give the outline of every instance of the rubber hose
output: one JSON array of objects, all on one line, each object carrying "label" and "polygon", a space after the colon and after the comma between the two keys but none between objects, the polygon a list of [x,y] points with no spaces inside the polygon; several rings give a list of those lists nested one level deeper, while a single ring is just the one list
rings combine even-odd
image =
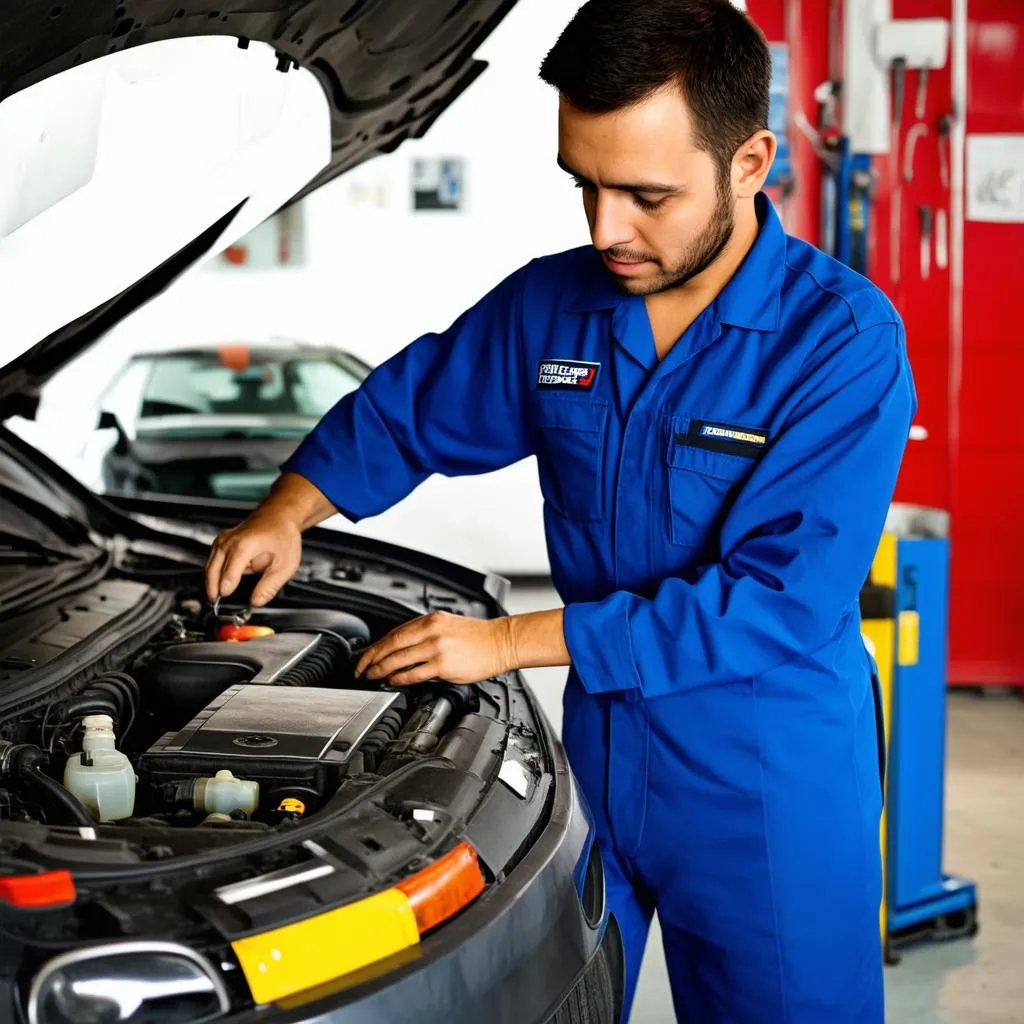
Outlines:
[{"label": "rubber hose", "polygon": [[69,791],[42,771],[40,766],[48,762],[48,756],[37,747],[26,746],[13,753],[13,759],[16,775],[37,790],[45,806],[49,803],[55,805],[74,825],[90,827],[95,826],[95,820],[82,802]]},{"label": "rubber hose", "polygon": [[337,672],[339,665],[348,665],[350,658],[350,649],[348,644],[333,634],[320,633],[320,642],[309,655],[298,664],[287,670],[275,681],[277,685],[315,687],[328,685]]},{"label": "rubber hose", "polygon": [[389,710],[382,715],[379,721],[360,745],[360,749],[366,758],[375,764],[377,757],[384,748],[395,741],[402,728],[402,714],[395,710]]}]

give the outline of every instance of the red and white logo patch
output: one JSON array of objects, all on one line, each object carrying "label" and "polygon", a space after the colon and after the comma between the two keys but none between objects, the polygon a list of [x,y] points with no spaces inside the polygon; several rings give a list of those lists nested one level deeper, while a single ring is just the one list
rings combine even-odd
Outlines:
[{"label": "red and white logo patch", "polygon": [[551,360],[542,361],[539,366],[537,382],[537,388],[589,391],[593,388],[600,367],[600,363],[568,360]]}]

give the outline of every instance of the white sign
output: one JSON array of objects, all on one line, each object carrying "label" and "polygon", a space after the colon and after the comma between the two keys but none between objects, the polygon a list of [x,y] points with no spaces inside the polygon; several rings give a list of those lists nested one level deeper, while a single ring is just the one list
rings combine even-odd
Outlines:
[{"label": "white sign", "polygon": [[983,135],[968,135],[966,142],[966,182],[967,198],[966,215],[968,220],[1007,223],[1024,223],[1024,135],[997,134]]}]

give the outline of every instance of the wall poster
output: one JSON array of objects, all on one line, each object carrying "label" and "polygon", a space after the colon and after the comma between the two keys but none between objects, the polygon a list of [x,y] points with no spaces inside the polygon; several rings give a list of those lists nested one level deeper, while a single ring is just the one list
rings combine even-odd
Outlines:
[{"label": "wall poster", "polygon": [[413,181],[413,209],[419,211],[459,211],[463,208],[464,192],[464,162],[462,158],[418,158],[413,161],[412,175]]}]

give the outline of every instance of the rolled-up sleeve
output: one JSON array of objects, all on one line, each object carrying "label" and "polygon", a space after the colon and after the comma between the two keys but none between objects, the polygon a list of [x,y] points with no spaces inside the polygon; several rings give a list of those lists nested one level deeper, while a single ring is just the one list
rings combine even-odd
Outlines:
[{"label": "rolled-up sleeve", "polygon": [[865,329],[831,352],[821,353],[794,384],[790,409],[779,432],[744,485],[723,523],[720,536],[721,561],[663,581],[650,598],[619,590],[599,601],[568,604],[564,614],[564,636],[577,674],[588,692],[639,691],[647,698],[757,676],[822,647],[854,605],[868,573],[882,531],[916,408],[916,395],[906,358],[901,324],[889,323]]},{"label": "rolled-up sleeve", "polygon": [[523,410],[527,378],[522,355],[522,308],[527,266],[502,282],[444,332],[424,335],[375,369],[357,390],[339,400],[281,468],[307,478],[352,522],[381,513],[397,503],[432,474],[469,475],[497,470],[531,454],[530,433]]}]

